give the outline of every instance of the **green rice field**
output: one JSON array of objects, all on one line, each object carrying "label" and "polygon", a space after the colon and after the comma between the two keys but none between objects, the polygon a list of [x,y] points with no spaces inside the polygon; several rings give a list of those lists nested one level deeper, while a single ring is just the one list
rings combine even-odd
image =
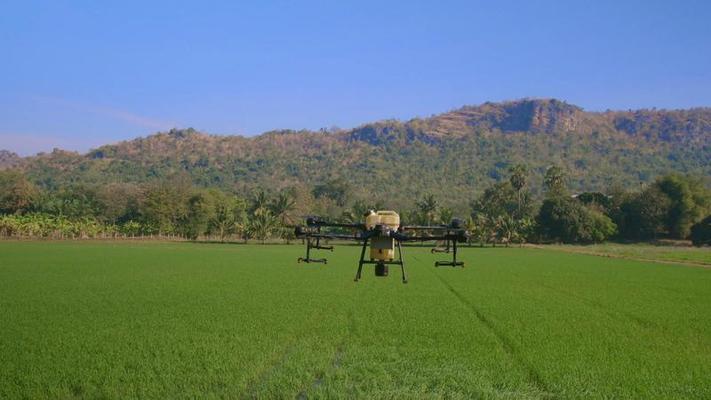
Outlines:
[{"label": "green rice field", "polygon": [[547,245],[548,248],[564,251],[569,251],[596,255],[645,260],[654,260],[672,263],[685,263],[711,267],[711,247],[690,247],[662,246],[650,244],[636,244],[632,245],[609,243],[588,245],[583,246],[577,245]]},{"label": "green rice field", "polygon": [[433,255],[425,248],[404,248],[410,283],[401,284],[399,270],[392,267],[390,277],[375,278],[372,265],[365,267],[362,281],[353,283],[359,247],[341,246],[326,254],[329,264],[296,264],[296,258],[304,254],[302,246],[123,242],[0,242],[0,399],[255,398],[365,398],[566,399],[612,398],[711,399],[711,268],[609,258],[534,248],[465,248],[460,252],[466,268],[433,267],[433,262],[448,255]]}]

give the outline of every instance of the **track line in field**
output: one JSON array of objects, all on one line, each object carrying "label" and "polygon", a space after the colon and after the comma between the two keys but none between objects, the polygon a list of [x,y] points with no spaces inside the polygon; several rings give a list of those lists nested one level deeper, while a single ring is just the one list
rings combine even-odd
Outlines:
[{"label": "track line in field", "polygon": [[285,364],[289,357],[293,354],[297,347],[294,339],[293,338],[283,352],[279,353],[279,356],[277,357],[264,368],[249,385],[245,391],[245,395],[243,398],[257,399],[259,396],[258,390],[261,383],[267,382],[272,375],[283,365]]},{"label": "track line in field", "polygon": [[304,400],[308,399],[307,393],[316,389],[324,383],[324,378],[328,372],[334,371],[340,368],[343,356],[344,356],[347,339],[352,336],[355,331],[355,321],[352,312],[347,313],[348,321],[348,330],[339,342],[333,355],[331,358],[330,363],[327,363],[328,368],[316,376],[316,377],[308,387],[297,394],[295,399],[300,400]]},{"label": "track line in field", "polygon": [[247,391],[249,393],[254,392],[259,384],[265,382],[274,372],[281,365],[283,365],[287,358],[294,352],[298,335],[295,334],[287,339],[285,346],[283,346],[283,350],[277,353],[267,362],[263,364],[261,370],[251,382]]},{"label": "track line in field", "polygon": [[295,398],[298,400],[304,400],[308,399],[307,393],[316,389],[324,383],[324,379],[327,373],[334,370],[340,368],[341,361],[344,354],[345,340],[340,342],[331,358],[330,363],[328,363],[328,368],[321,373],[317,374],[315,378],[308,387],[297,394]]},{"label": "track line in field", "polygon": [[530,382],[548,398],[557,398],[549,389],[540,374],[520,353],[516,348],[511,339],[500,330],[475,306],[459,292],[455,289],[444,279],[437,274],[434,274],[437,278],[449,291],[456,298],[466,307],[470,310],[479,322],[491,332],[500,343],[506,352],[525,372]]},{"label": "track line in field", "polygon": [[[274,356],[270,362],[265,363],[260,372],[250,382],[244,392],[244,396],[239,397],[253,399],[259,398],[258,388],[261,384],[267,382],[274,373],[285,364],[289,358],[298,348],[297,343],[303,332],[307,331],[310,327],[310,322],[301,329],[293,333],[287,340],[283,351]],[[312,322],[316,317],[318,313],[315,309],[306,321]]]}]

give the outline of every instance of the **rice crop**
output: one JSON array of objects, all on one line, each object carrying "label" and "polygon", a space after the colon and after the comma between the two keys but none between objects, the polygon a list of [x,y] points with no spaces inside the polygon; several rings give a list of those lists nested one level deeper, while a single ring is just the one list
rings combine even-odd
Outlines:
[{"label": "rice crop", "polygon": [[391,267],[390,277],[376,278],[370,265],[365,268],[362,281],[353,283],[359,247],[337,246],[327,265],[295,263],[304,250],[300,246],[122,242],[0,242],[0,399],[31,398],[204,398],[443,398],[526,399],[611,398],[711,398],[711,269],[661,264],[529,248],[464,248],[459,256],[467,265],[462,269],[432,267],[434,261],[447,255],[433,255],[425,248],[404,248],[410,283],[401,284],[398,269]]}]

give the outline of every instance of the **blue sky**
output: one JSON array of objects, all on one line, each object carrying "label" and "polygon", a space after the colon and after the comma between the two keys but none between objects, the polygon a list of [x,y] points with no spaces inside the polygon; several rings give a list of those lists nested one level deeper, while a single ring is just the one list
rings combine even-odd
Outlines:
[{"label": "blue sky", "polygon": [[251,135],[278,128],[350,127],[378,119],[426,116],[470,104],[527,97],[556,97],[592,110],[650,107],[671,108],[711,105],[711,1],[486,1],[359,1],[355,2],[237,1],[188,2],[4,1],[0,21],[0,147],[24,154],[60,148],[85,151],[92,147],[176,127],[191,127],[211,133]]}]

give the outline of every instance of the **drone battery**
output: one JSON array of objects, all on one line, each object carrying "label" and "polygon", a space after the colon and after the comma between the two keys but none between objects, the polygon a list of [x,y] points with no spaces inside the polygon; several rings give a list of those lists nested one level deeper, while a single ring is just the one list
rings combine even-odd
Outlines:
[{"label": "drone battery", "polygon": [[385,237],[377,237],[372,239],[370,246],[370,256],[371,260],[392,261],[395,255],[394,242],[393,238]]}]

